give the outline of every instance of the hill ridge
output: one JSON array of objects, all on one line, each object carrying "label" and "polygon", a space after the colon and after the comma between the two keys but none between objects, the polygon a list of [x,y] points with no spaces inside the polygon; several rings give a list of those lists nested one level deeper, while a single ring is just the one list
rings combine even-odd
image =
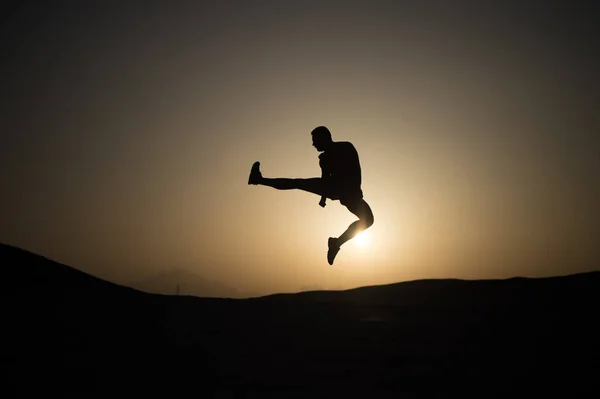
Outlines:
[{"label": "hill ridge", "polygon": [[[378,294],[378,296],[385,296],[393,293],[397,294],[402,291],[435,289],[453,289],[447,287],[494,285],[525,283],[551,283],[557,281],[569,281],[577,279],[583,279],[600,283],[600,270],[555,276],[531,277],[518,276],[505,278],[481,279],[437,278],[418,279],[382,284],[368,285],[338,290],[317,290],[281,293],[276,293],[244,298],[220,297],[208,297],[189,295],[181,296],[203,299],[223,299],[239,301],[252,300],[288,300],[292,299],[307,300],[326,300],[347,298],[351,296],[365,296],[371,294]],[[176,297],[176,294],[151,293],[146,291],[115,283],[90,274],[71,266],[56,261],[47,257],[19,247],[0,243],[0,257],[8,257],[28,265],[36,265],[32,270],[27,270],[21,266],[10,269],[11,273],[20,274],[19,278],[55,278],[53,274],[60,274],[66,279],[77,279],[86,280],[96,287],[105,286],[115,290],[119,290],[153,296]],[[52,264],[52,268],[47,267]]]}]

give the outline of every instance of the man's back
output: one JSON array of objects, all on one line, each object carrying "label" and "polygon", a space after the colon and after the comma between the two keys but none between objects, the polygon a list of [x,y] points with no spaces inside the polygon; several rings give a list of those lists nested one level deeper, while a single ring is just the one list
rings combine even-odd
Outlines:
[{"label": "man's back", "polygon": [[354,146],[349,142],[333,142],[330,149],[322,153],[319,157],[321,167],[329,172],[332,181],[343,186],[348,187],[356,188],[360,189],[361,183],[361,169],[358,154]]}]

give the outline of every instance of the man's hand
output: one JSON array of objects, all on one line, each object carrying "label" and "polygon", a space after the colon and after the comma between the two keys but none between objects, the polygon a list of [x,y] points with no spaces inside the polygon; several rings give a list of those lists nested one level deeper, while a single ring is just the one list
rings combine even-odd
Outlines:
[{"label": "man's hand", "polygon": [[326,197],[324,196],[322,196],[320,201],[319,204],[320,206],[324,208],[326,205]]}]

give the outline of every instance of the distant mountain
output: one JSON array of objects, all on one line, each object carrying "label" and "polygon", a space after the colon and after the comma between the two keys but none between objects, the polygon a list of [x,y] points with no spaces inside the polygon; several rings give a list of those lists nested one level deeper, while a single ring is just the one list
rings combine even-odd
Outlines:
[{"label": "distant mountain", "polygon": [[175,295],[178,291],[180,295],[187,295],[199,297],[226,298],[246,298],[253,295],[241,292],[236,289],[220,283],[206,279],[184,269],[173,269],[139,280],[128,285],[134,288],[145,292],[169,295]]}]

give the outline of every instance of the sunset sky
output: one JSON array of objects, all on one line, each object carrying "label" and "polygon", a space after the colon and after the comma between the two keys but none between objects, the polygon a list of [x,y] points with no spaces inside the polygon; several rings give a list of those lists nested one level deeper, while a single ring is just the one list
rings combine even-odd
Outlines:
[{"label": "sunset sky", "polygon": [[[26,2],[6,9],[1,26],[0,195],[0,242],[24,248],[119,284],[180,267],[243,291],[266,293],[312,289],[336,289],[425,278],[496,278],[569,274],[600,269],[600,48],[596,5],[587,2],[475,1],[104,1]],[[355,218],[336,201],[321,209],[317,195],[246,185],[251,164],[259,159],[265,177],[319,177],[318,153],[311,145],[310,131],[319,124],[329,127],[335,140],[352,142],[360,153],[364,196],[374,210],[375,222],[362,246],[351,240],[341,250],[333,267],[326,263],[327,237],[340,235]]]}]

